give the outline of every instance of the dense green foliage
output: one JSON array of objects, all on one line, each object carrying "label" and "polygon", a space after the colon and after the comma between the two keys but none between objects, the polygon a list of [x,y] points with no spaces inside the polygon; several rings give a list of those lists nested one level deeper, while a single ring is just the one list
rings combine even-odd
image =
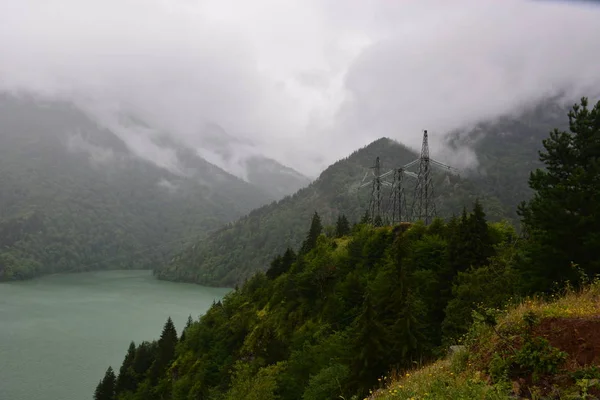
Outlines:
[{"label": "dense green foliage", "polygon": [[[191,246],[168,265],[161,265],[157,275],[164,279],[198,282],[203,284],[233,286],[240,283],[257,271],[266,269],[271,259],[289,247],[298,248],[303,241],[307,221],[315,210],[319,213],[325,226],[334,225],[338,216],[344,213],[351,221],[357,221],[363,216],[371,191],[369,187],[357,190],[358,184],[372,166],[376,157],[380,157],[383,171],[400,166],[415,159],[418,155],[396,142],[386,139],[380,139],[327,168],[314,183],[292,196],[255,210],[235,223],[227,226],[202,241]],[[477,197],[484,206],[490,219],[494,221],[505,219],[516,222],[516,208],[519,202],[529,198],[532,192],[527,183],[529,173],[542,164],[535,159],[542,140],[552,128],[565,125],[565,110],[553,98],[517,116],[480,124],[471,130],[450,135],[448,146],[467,145],[475,150],[480,164],[462,177],[437,175],[434,182],[438,215],[445,218],[460,213],[465,204],[471,204]],[[412,202],[409,180],[407,202]]]},{"label": "dense green foliage", "polygon": [[[454,295],[438,296],[460,272],[487,266],[487,258],[496,255],[516,233],[502,223],[488,224],[478,202],[472,212],[447,224],[438,219],[429,228],[422,225],[388,227],[354,226],[351,235],[338,238],[320,234],[321,227],[318,214],[314,214],[303,245],[297,254],[290,249],[274,259],[266,273],[259,272],[240,288],[217,303],[197,322],[191,323],[177,347],[176,355],[161,356],[161,337],[156,348],[152,365],[163,365],[165,359],[174,359],[168,371],[157,382],[153,366],[138,379],[135,393],[119,392],[119,398],[218,399],[320,399],[366,391],[380,375],[392,367],[407,368],[415,361],[436,356],[443,342],[443,321],[452,321],[453,333],[467,331],[468,322],[445,315],[445,310]],[[455,313],[461,316],[474,305],[463,301],[454,307]],[[464,235],[474,239],[462,244],[459,252],[451,247]],[[141,345],[137,351],[145,352],[147,348]]]},{"label": "dense green foliage", "polygon": [[[270,198],[260,190],[232,176],[181,148],[177,149],[180,161],[189,175],[177,174],[133,155],[124,142],[111,132],[100,128],[84,114],[66,104],[36,102],[32,99],[0,96],[0,280],[27,278],[43,273],[112,268],[152,268],[167,261],[171,253],[200,238],[208,231],[238,217],[253,208],[268,202]],[[202,176],[201,184],[196,176]]]},{"label": "dense green foliage", "polygon": [[99,383],[96,388],[94,395],[94,400],[115,400],[116,388],[116,377],[112,367],[109,367],[106,372],[104,377]]},{"label": "dense green foliage", "polygon": [[[233,286],[252,276],[258,270],[266,270],[271,260],[287,248],[299,248],[302,244],[307,226],[306,222],[317,211],[326,227],[331,226],[335,230],[336,218],[343,213],[349,220],[357,221],[362,217],[371,192],[369,187],[358,190],[359,184],[373,164],[375,158],[379,155],[384,170],[403,165],[417,158],[417,154],[396,142],[385,138],[377,141],[330,166],[315,182],[293,195],[253,211],[248,215],[216,232],[206,239],[191,246],[157,271],[158,276],[163,279],[189,281],[205,284]],[[465,203],[470,203],[479,197],[485,206],[496,210],[492,217],[497,220],[506,213],[497,207],[498,200],[481,193],[474,183],[456,176],[448,176],[436,172],[435,179],[437,187],[437,208],[440,214],[449,217],[460,212]]]},{"label": "dense green foliage", "polygon": [[600,101],[590,110],[585,98],[580,105],[576,105],[569,114],[569,132],[556,129],[550,133],[550,137],[544,140],[545,151],[540,153],[540,159],[546,165],[546,169],[533,172],[529,178],[530,185],[536,192],[532,200],[522,205],[519,210],[534,245],[530,249],[530,263],[537,268],[527,283],[531,290],[540,290],[554,282],[576,278],[576,270],[567,268],[570,264],[577,264],[590,276],[600,273],[600,259],[597,254],[600,247]]},{"label": "dense green foliage", "polygon": [[[133,385],[116,391],[117,399],[282,399],[318,399],[363,397],[388,370],[402,371],[442,354],[447,344],[454,343],[470,330],[475,315],[475,324],[495,325],[495,314],[488,311],[507,304],[510,298],[536,291],[551,292],[552,285],[540,286],[548,273],[530,258],[551,244],[570,257],[577,257],[581,250],[584,272],[599,273],[594,261],[600,259],[600,246],[585,247],[594,243],[598,210],[591,206],[599,184],[584,172],[595,167],[600,154],[598,112],[600,104],[588,112],[585,98],[580,107],[575,106],[571,115],[571,134],[555,132],[543,144],[547,152],[539,154],[548,169],[533,172],[529,181],[536,196],[521,208],[529,236],[521,239],[507,222],[488,223],[482,205],[476,201],[471,212],[445,222],[438,218],[427,227],[420,223],[378,227],[367,224],[356,224],[348,235],[341,235],[338,228],[324,234],[319,214],[315,213],[298,254],[291,249],[274,259],[266,273],[258,272],[243,285],[212,306],[198,321],[190,323],[173,351],[166,351],[164,339],[129,349],[121,370],[131,364],[131,360],[143,359],[145,367],[135,370]],[[535,375],[555,371],[565,356],[541,340],[526,336],[522,347],[509,362]],[[562,234],[563,226],[540,217],[562,214],[565,221],[575,223],[582,246],[569,250],[569,243],[556,243],[556,236]],[[572,266],[557,259],[551,270],[560,280],[571,277]],[[463,387],[466,397],[487,390],[481,381]],[[568,212],[586,204],[591,207],[586,214]],[[586,314],[595,301],[574,311]],[[159,376],[153,373],[156,364],[165,372]],[[346,225],[340,215],[338,226]]]}]

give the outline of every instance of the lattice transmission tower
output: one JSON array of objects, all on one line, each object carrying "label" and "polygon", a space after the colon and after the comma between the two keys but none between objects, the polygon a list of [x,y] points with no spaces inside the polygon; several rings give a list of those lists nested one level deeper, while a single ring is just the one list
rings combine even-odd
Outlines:
[{"label": "lattice transmission tower", "polygon": [[[434,198],[433,167],[455,174],[460,171],[433,159],[429,156],[428,133],[424,130],[422,146],[420,157],[401,167],[393,169],[382,174],[380,158],[376,158],[375,166],[371,167],[374,177],[371,181],[359,185],[359,189],[368,186],[372,187],[367,213],[372,223],[379,221],[386,224],[394,224],[402,222],[409,222],[423,220],[426,225],[430,224],[437,214],[436,206]],[[413,195],[412,203],[409,208],[406,198],[407,188],[406,177],[414,178],[416,182]],[[383,205],[383,187],[392,188],[387,199],[387,204]],[[419,165],[417,173],[407,170],[415,165]],[[388,182],[385,178],[393,177],[393,182]],[[363,180],[367,177],[368,171]]]},{"label": "lattice transmission tower", "polygon": [[392,224],[396,224],[402,222],[409,222],[411,218],[406,197],[406,182],[405,180],[406,176],[416,178],[417,175],[409,171],[408,172],[404,166],[394,170],[394,177],[390,194],[388,214],[390,218],[389,222]]},{"label": "lattice transmission tower", "polygon": [[370,218],[372,222],[381,221],[383,216],[381,215],[382,209],[382,197],[381,188],[382,184],[381,177],[381,169],[380,158],[377,156],[375,164],[372,168],[374,172],[375,179],[374,177],[372,184],[372,189],[369,208],[370,210]]},{"label": "lattice transmission tower", "polygon": [[415,220],[423,220],[427,226],[436,215],[436,208],[434,198],[434,190],[431,171],[431,166],[429,154],[428,135],[427,131],[425,129],[424,133],[422,146],[419,165],[419,169],[417,175],[417,182],[414,194],[412,208],[412,215]]},{"label": "lattice transmission tower", "polygon": [[[392,183],[388,182],[385,178],[391,175],[390,171],[384,174],[381,174],[381,165],[380,158],[376,157],[375,165],[370,168],[372,170],[373,178],[369,181],[359,186],[359,189],[369,186],[371,186],[371,192],[367,212],[370,222],[376,224],[382,224],[387,222],[386,208],[383,203],[384,198],[383,187],[392,187]],[[368,171],[363,179],[363,183],[368,174]]]},{"label": "lattice transmission tower", "polygon": [[414,193],[412,208],[412,217],[414,221],[421,220],[428,226],[437,215],[434,193],[432,166],[454,174],[458,174],[459,170],[453,167],[449,166],[431,158],[429,154],[428,135],[427,130],[424,130],[421,154],[419,160],[419,169],[417,175],[417,182]]}]

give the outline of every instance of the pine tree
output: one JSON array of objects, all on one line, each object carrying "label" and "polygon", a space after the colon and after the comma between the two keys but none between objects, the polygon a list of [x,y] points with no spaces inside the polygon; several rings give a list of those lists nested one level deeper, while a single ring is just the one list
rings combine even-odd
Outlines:
[{"label": "pine tree", "polygon": [[356,378],[360,382],[362,387],[367,387],[373,385],[377,377],[386,370],[386,349],[389,344],[386,338],[386,332],[376,315],[369,294],[367,294],[364,301],[362,311],[356,322],[356,329],[353,352],[354,356],[353,370],[357,374]]},{"label": "pine tree", "polygon": [[279,255],[278,255],[271,261],[269,269],[265,272],[266,276],[270,279],[274,279],[278,277],[281,273],[282,267],[281,268],[283,256]]},{"label": "pine tree", "polygon": [[133,369],[133,366],[136,353],[136,347],[134,342],[132,341],[129,346],[127,353],[123,362],[119,370],[119,374],[116,381],[115,388],[115,392],[117,395],[124,392],[129,391],[134,391],[137,385],[135,373]]},{"label": "pine tree", "polygon": [[475,201],[472,214],[468,214],[464,208],[460,220],[453,218],[448,225],[448,265],[446,278],[453,277],[457,272],[461,272],[473,267],[479,267],[485,265],[494,253],[492,240],[485,217],[485,213],[479,201]]},{"label": "pine tree", "polygon": [[467,223],[465,240],[468,240],[469,257],[468,264],[469,266],[478,267],[486,265],[488,260],[494,253],[492,240],[489,232],[489,228],[485,218],[486,216],[482,206],[478,200],[475,201],[473,211],[469,217]]},{"label": "pine tree", "polygon": [[572,263],[578,264],[590,277],[600,272],[600,199],[600,101],[590,111],[587,98],[581,98],[581,104],[575,104],[569,114],[569,132],[554,129],[543,143],[544,151],[539,151],[539,160],[545,164],[545,170],[539,169],[530,174],[529,185],[535,192],[534,196],[529,202],[521,204],[518,211],[524,226],[531,239],[530,254],[530,262],[520,267],[529,290],[546,290],[554,281],[575,280],[577,272],[571,267]]},{"label": "pine tree", "polygon": [[185,339],[186,335],[186,331],[190,328],[193,323],[193,319],[192,319],[191,315],[189,315],[184,328],[182,331],[181,337],[180,340],[182,343]]},{"label": "pine tree", "polygon": [[136,378],[137,382],[142,382],[145,378],[147,373],[154,361],[156,356],[156,342],[150,343],[145,341],[140,344],[136,350],[135,356],[133,362],[133,368]]},{"label": "pine tree", "polygon": [[107,370],[103,379],[99,383],[96,388],[94,395],[94,400],[115,400],[115,393],[116,377],[112,368],[109,366]]},{"label": "pine tree", "polygon": [[158,346],[156,358],[151,368],[150,375],[151,380],[154,384],[158,380],[174,358],[175,358],[175,351],[178,340],[178,336],[175,327],[171,318],[169,317],[163,328],[162,334],[158,342]]},{"label": "pine tree", "polygon": [[306,238],[302,245],[301,252],[305,254],[307,253],[315,247],[319,236],[323,230],[323,226],[320,217],[316,211],[315,211],[313,215],[310,228]]},{"label": "pine tree", "polygon": [[288,271],[296,260],[296,254],[291,248],[287,248],[283,256],[278,256],[272,261],[269,269],[267,270],[266,275],[269,279],[274,279]]},{"label": "pine tree", "polygon": [[341,214],[338,218],[336,224],[335,236],[338,238],[348,235],[351,232],[351,228],[348,220],[345,215]]}]

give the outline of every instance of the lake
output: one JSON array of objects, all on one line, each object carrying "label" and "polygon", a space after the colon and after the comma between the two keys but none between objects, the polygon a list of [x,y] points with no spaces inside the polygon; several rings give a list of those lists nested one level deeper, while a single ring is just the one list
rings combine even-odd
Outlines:
[{"label": "lake", "polygon": [[230,289],[201,287],[197,285],[160,281],[154,278],[150,271],[104,271],[84,273],[51,275],[29,281],[0,284],[0,400],[92,400],[94,389],[109,365],[118,372],[131,339],[137,343],[158,339],[167,318],[171,316],[180,335],[189,314],[195,319],[206,311],[214,301],[223,297]]}]

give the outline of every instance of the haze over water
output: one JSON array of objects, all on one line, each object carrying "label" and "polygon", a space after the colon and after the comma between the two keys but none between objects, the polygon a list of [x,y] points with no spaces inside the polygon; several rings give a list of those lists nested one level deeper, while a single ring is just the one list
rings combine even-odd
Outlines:
[{"label": "haze over water", "polygon": [[131,339],[137,343],[157,339],[167,318],[171,315],[179,335],[189,314],[195,319],[209,308],[213,301],[221,298],[231,289],[209,288],[196,285],[160,281],[153,278],[149,271],[107,271],[47,276],[30,281],[0,284],[0,400],[81,400],[92,399],[95,387],[110,364],[117,373]]}]

